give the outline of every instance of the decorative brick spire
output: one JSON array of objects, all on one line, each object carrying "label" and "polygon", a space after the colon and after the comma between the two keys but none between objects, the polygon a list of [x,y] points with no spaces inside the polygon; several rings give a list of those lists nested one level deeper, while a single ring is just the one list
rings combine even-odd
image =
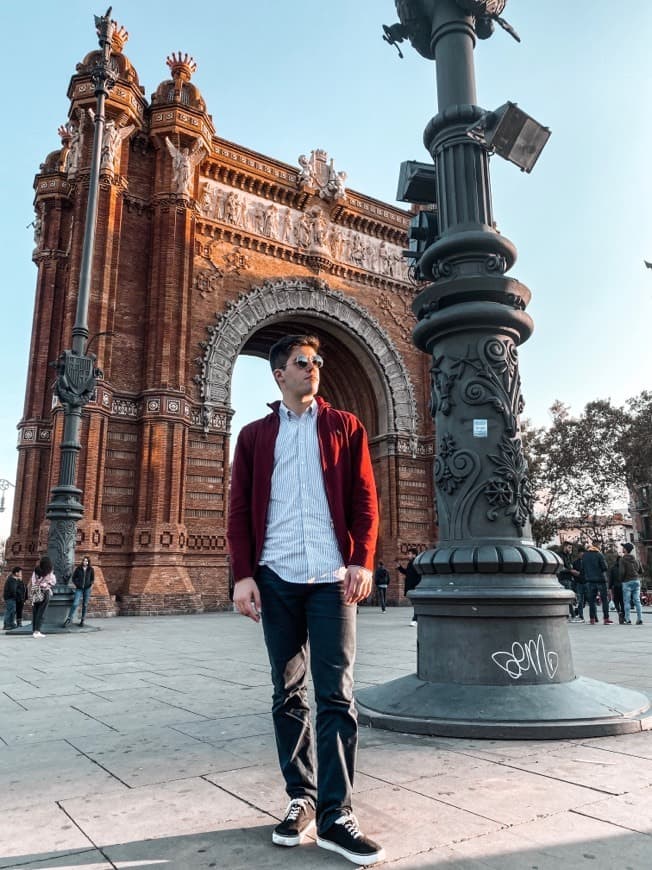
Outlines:
[{"label": "decorative brick spire", "polygon": [[197,65],[193,57],[186,53],[182,55],[182,52],[173,53],[167,57],[166,62],[171,71],[172,76],[176,83],[183,82],[190,82],[193,73],[197,70]]},{"label": "decorative brick spire", "polygon": [[128,40],[129,34],[125,27],[120,25],[116,22],[112,20],[113,27],[113,31],[111,35],[111,49],[113,53],[122,54],[124,47]]}]

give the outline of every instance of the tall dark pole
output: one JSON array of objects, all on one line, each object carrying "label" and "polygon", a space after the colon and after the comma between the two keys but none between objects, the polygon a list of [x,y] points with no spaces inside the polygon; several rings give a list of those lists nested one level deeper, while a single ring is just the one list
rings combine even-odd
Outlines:
[{"label": "tall dark pole", "polygon": [[[414,300],[414,344],[432,357],[432,408],[437,440],[435,471],[440,540],[436,547],[421,554],[415,563],[423,579],[411,595],[418,618],[417,673],[357,694],[362,722],[401,731],[459,736],[506,737],[540,737],[592,735],[640,730],[650,708],[649,700],[639,693],[575,676],[567,623],[570,594],[558,582],[559,557],[530,541],[529,517],[533,499],[521,443],[519,415],[523,407],[517,349],[532,334],[533,322],[525,310],[531,294],[523,284],[505,274],[517,259],[514,245],[494,228],[487,147],[467,133],[487,115],[476,103],[473,51],[477,36],[488,37],[506,2],[500,0],[396,0],[401,23],[386,33],[410,40],[419,53],[437,63],[438,114],[428,123],[423,140],[433,159],[439,232],[419,260],[418,269],[430,282]],[[591,631],[614,630],[600,626]]]},{"label": "tall dark pole", "polygon": [[91,74],[95,89],[96,107],[86,215],[75,321],[72,331],[72,349],[63,351],[57,363],[57,375],[55,391],[63,406],[64,424],[59,481],[52,491],[52,498],[45,515],[50,522],[47,551],[52,561],[59,584],[55,589],[48,614],[48,622],[63,623],[60,610],[69,603],[70,589],[67,584],[73,570],[77,525],[84,511],[81,501],[82,492],[76,485],[77,459],[81,449],[80,436],[82,409],[93,396],[97,379],[102,374],[96,367],[96,356],[86,353],[88,337],[88,313],[97,217],[101,154],[105,123],[105,101],[115,80],[110,64],[112,36],[115,24],[110,20],[111,7],[103,17],[94,16],[101,53]]}]

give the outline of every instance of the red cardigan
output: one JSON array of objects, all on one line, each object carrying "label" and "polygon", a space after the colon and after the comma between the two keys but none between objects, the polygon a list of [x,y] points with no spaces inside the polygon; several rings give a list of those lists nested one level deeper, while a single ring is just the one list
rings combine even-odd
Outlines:
[{"label": "red cardigan", "polygon": [[[352,414],[334,409],[320,397],[315,397],[318,404],[317,429],[326,494],[336,537],[345,565],[357,565],[372,569],[378,529],[378,508],[375,484],[366,433],[360,421]],[[243,427],[238,438],[232,468],[227,533],[234,581],[254,575],[264,543],[276,438],[280,427],[279,402],[269,404],[274,412]]]}]

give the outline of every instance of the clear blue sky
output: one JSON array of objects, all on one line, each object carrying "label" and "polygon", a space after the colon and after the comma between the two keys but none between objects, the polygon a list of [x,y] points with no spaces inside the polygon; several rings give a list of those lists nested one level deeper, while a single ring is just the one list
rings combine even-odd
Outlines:
[{"label": "clear blue sky", "polygon": [[[521,370],[528,417],[545,424],[549,405],[558,397],[578,411],[592,398],[609,397],[618,402],[650,386],[651,359],[652,271],[644,269],[643,258],[652,260],[650,144],[652,140],[651,83],[652,4],[647,0],[545,0],[509,0],[505,15],[523,38],[519,45],[501,30],[475,49],[479,104],[490,110],[510,99],[553,130],[551,138],[531,176],[496,158],[492,160],[494,210],[499,229],[516,244],[520,256],[511,273],[531,288],[535,336],[521,349]],[[423,127],[435,111],[434,66],[407,47],[404,61],[381,38],[381,24],[397,20],[392,0],[333,0],[329,3],[257,0],[250,2],[114,2],[112,16],[131,33],[125,51],[137,70],[148,97],[168,74],[164,58],[173,51],[189,52],[199,64],[194,80],[202,92],[219,135],[295,165],[298,155],[320,146],[333,156],[351,188],[393,203],[399,164],[404,159],[428,159],[421,142]],[[32,261],[33,178],[46,154],[60,146],[56,128],[68,118],[67,86],[78,62],[97,45],[92,15],[105,13],[106,3],[37,2],[4,4],[0,17],[5,37],[5,124],[1,143],[3,304],[0,332],[2,387],[0,407],[0,478],[16,479],[16,425],[22,414],[36,274]],[[237,422],[260,409],[264,396],[253,394],[254,412],[245,406],[244,393],[253,393],[243,365],[233,398]],[[0,534],[6,531],[9,511],[0,515]],[[276,398],[270,378],[264,398]]]}]

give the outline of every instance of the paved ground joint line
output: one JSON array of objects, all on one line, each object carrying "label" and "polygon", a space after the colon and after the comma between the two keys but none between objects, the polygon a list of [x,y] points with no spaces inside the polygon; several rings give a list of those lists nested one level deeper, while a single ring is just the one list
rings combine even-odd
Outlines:
[{"label": "paved ground joint line", "polygon": [[69,819],[74,826],[79,830],[81,834],[89,840],[95,850],[99,852],[110,865],[113,870],[120,870],[117,866],[109,857],[100,846],[96,844],[77,822],[75,818],[63,807],[60,801],[55,802],[59,808]]},{"label": "paved ground joint line", "polygon": [[277,819],[281,820],[283,816],[277,816],[251,802],[250,800],[241,795],[218,784],[207,778],[209,774],[205,774],[198,777],[210,785],[215,787],[241,802],[246,804],[257,812],[263,815],[268,816],[273,819]]},{"label": "paved ground joint line", "polygon": [[26,707],[16,699],[12,697],[7,692],[3,692],[4,695],[10,700],[23,710],[27,712],[28,708]]},{"label": "paved ground joint line", "polygon": [[102,764],[73,743],[71,738],[63,738],[71,747],[114,779],[132,791],[133,787],[110,770],[102,765]]},{"label": "paved ground joint line", "polygon": [[99,724],[101,724],[105,727],[116,733],[122,733],[117,729],[97,717],[93,716],[85,711],[73,705],[70,705],[70,709],[74,710],[80,713],[90,719],[97,722]]}]

